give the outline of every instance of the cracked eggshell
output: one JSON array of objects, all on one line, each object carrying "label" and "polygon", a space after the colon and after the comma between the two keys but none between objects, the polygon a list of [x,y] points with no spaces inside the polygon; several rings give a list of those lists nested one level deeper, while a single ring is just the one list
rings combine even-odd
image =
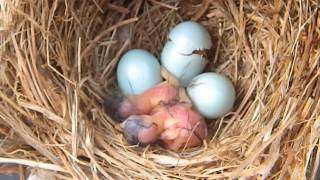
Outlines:
[{"label": "cracked eggshell", "polygon": [[178,79],[180,84],[185,88],[194,77],[202,72],[205,66],[206,62],[205,58],[204,58],[197,54],[185,55],[182,54],[177,51],[174,43],[170,41],[165,44],[165,45],[161,54],[161,64],[174,76]]},{"label": "cracked eggshell", "polygon": [[228,78],[223,75],[215,73],[204,73],[195,77],[190,83],[187,88],[187,93],[195,108],[200,114],[209,119],[222,117],[230,111],[232,110],[236,97],[236,93],[234,87],[232,83]]},{"label": "cracked eggshell", "polygon": [[160,72],[160,65],[158,59],[150,53],[144,50],[140,49],[134,49],[130,50],[122,56],[117,67],[117,79],[120,90],[126,95],[137,95],[142,93],[146,90],[160,83],[162,79]]},{"label": "cracked eggshell", "polygon": [[196,50],[201,50],[210,49],[212,45],[211,39],[210,35],[203,25],[193,21],[186,21],[177,25],[170,31],[169,36],[170,41],[171,41],[176,45],[176,49],[179,53],[186,54],[191,54]]}]

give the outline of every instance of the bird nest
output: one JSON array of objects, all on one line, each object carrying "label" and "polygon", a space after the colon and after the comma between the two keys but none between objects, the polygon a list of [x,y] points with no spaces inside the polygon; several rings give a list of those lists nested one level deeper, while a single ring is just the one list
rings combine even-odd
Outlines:
[{"label": "bird nest", "polygon": [[[88,0],[71,1],[49,0],[0,0],[0,140],[0,163],[10,163],[47,170],[58,179],[217,179],[242,178],[265,179],[301,179],[314,177],[320,157],[317,147],[319,146],[320,106],[320,45],[320,17],[318,13],[319,6],[317,0],[305,1],[232,1],[179,1],[165,0],[161,1],[149,0],[126,1]],[[237,101],[232,112],[220,119],[208,120],[209,135],[202,146],[175,152],[156,146],[139,147],[128,144],[124,137],[119,124],[107,115],[108,104],[104,105],[104,99],[111,93],[117,90],[115,75],[116,65],[123,53],[132,48],[146,49],[158,57],[166,41],[169,30],[175,25],[183,20],[194,20],[204,25],[211,34],[214,46],[209,53],[209,62],[205,70],[221,73],[229,77],[235,85],[237,93]]]}]

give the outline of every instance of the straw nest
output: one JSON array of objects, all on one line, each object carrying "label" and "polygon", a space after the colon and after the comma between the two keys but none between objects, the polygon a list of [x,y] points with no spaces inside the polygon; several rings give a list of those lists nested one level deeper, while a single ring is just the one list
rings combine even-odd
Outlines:
[{"label": "straw nest", "polygon": [[[0,138],[0,163],[13,163],[50,170],[58,179],[211,179],[234,178],[273,179],[301,179],[314,177],[320,155],[317,149],[319,145],[320,107],[320,70],[319,55],[320,25],[317,1],[231,1],[177,1],[165,0],[128,1],[86,0],[76,1],[46,0],[0,0],[0,59]],[[203,24],[211,33],[215,46],[210,52],[210,63],[206,71],[219,72],[229,76],[236,85],[237,99],[234,111],[223,118],[209,121],[210,135],[203,146],[175,153],[159,147],[144,147],[129,146],[125,140],[118,125],[109,117],[104,108],[103,101],[108,94],[118,89],[115,80],[115,68],[120,56],[127,50],[133,48],[147,49],[158,57],[171,27],[183,20],[195,20]]]}]

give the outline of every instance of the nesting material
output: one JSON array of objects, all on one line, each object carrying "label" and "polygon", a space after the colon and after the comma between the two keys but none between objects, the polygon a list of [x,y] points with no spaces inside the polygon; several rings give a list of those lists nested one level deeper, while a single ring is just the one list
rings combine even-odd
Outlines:
[{"label": "nesting material", "polygon": [[[0,163],[13,163],[52,171],[58,179],[211,179],[250,177],[261,179],[302,179],[306,177],[312,178],[319,163],[320,109],[320,42],[320,21],[317,1],[253,1],[215,1],[211,0],[174,2],[170,0],[123,1],[89,0],[67,1],[0,0],[0,157]],[[130,146],[124,138],[118,123],[111,119],[106,112],[109,105],[104,103],[104,99],[117,90],[115,75],[115,69],[121,55],[129,49],[138,48],[146,49],[158,57],[172,27],[183,20],[195,20],[208,28],[214,44],[208,55],[209,63],[205,70],[224,74],[230,78],[236,86],[237,98],[234,110],[225,117],[208,122],[209,136],[201,147],[183,150],[177,153],[158,147],[144,147]]]}]

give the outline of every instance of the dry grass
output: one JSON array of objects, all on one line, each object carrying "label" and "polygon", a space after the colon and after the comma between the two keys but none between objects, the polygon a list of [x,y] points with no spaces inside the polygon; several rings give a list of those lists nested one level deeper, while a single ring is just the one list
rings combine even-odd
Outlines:
[{"label": "dry grass", "polygon": [[[160,2],[155,0],[133,1],[82,0],[77,1],[39,0],[0,0],[0,142],[0,163],[14,163],[56,171],[56,176],[60,179],[213,179],[247,177],[255,179],[302,179],[314,176],[316,167],[319,162],[320,106],[320,19],[317,1],[295,1],[291,0],[271,1],[216,1],[212,0],[175,2],[170,0]],[[210,121],[210,136],[206,141],[204,146],[179,153],[174,153],[158,147],[141,148],[128,145],[123,137],[119,127],[104,111],[103,100],[108,93],[116,89],[114,72],[116,64],[123,52],[132,48],[144,48],[159,56],[170,27],[181,21],[190,19],[197,20],[206,26],[212,35],[215,45],[210,54],[210,64],[206,70],[224,73],[230,77],[236,85],[238,97],[235,111],[223,118]]]}]

